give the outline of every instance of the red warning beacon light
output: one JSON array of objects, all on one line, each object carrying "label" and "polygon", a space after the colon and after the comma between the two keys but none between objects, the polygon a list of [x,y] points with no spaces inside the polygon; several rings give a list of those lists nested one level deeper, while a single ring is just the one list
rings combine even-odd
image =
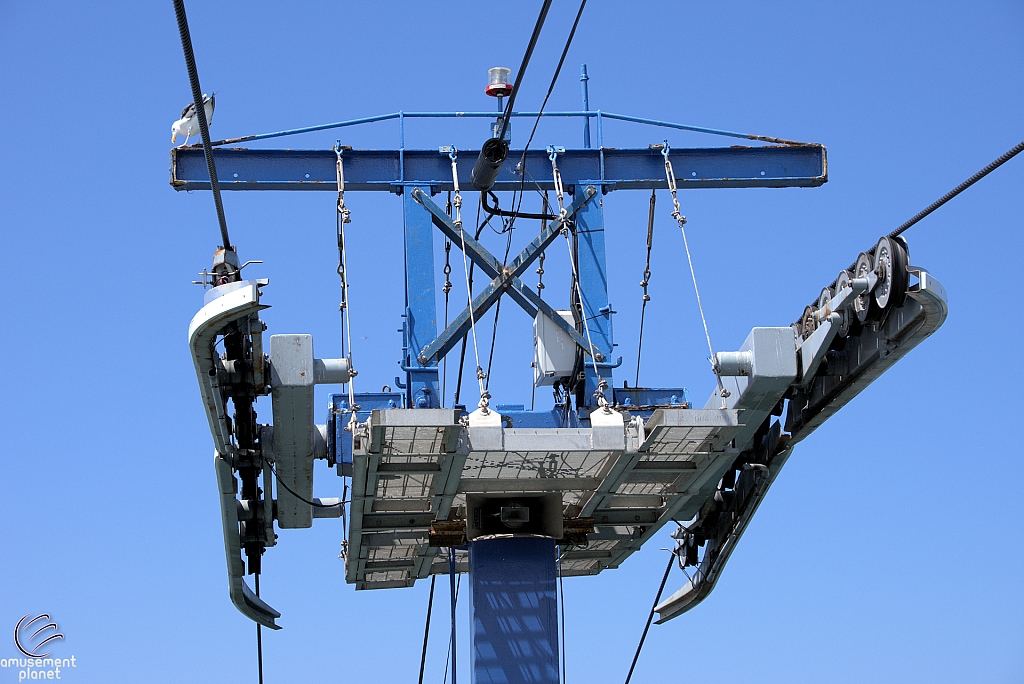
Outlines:
[{"label": "red warning beacon light", "polygon": [[508,96],[512,92],[513,86],[507,81],[510,74],[510,69],[503,67],[495,67],[488,70],[488,84],[485,89],[485,93],[490,96],[500,98]]}]

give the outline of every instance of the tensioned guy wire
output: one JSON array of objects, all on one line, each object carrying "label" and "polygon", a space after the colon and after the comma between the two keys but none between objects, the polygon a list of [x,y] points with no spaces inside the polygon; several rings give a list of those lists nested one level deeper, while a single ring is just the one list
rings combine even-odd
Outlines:
[{"label": "tensioned guy wire", "polygon": [[681,231],[701,318],[710,355],[710,361],[718,383],[719,393],[722,403],[722,408],[726,408],[726,398],[730,397],[730,392],[724,387],[713,348],[702,304],[686,233],[685,229],[686,219],[681,213],[680,204],[677,197],[677,185],[669,155],[670,148],[667,139],[662,148],[668,186],[672,196],[674,209],[672,215],[676,220]]},{"label": "tensioned guy wire", "polygon": [[454,226],[458,229],[461,241],[462,254],[467,292],[467,302],[470,319],[476,365],[476,375],[478,380],[480,395],[479,407],[485,414],[488,410],[489,396],[485,384],[486,375],[480,363],[477,335],[475,324],[475,315],[473,310],[472,286],[470,281],[469,268],[463,224],[461,217],[462,200],[459,185],[457,167],[457,150],[453,144],[449,155],[451,159],[454,189],[453,204],[455,212]]},{"label": "tensioned guy wire", "polygon": [[636,374],[634,387],[639,387],[639,379],[644,327],[646,307],[650,299],[648,292],[649,283],[651,275],[650,264],[653,240],[653,235],[656,201],[656,191],[652,190],[650,199],[648,223],[647,238],[646,261],[642,280],[640,284],[643,289],[642,303],[639,330]]}]

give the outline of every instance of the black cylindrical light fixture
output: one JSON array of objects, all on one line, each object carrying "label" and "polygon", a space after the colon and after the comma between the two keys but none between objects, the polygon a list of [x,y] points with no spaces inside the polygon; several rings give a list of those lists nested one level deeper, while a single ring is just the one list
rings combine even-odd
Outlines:
[{"label": "black cylindrical light fixture", "polygon": [[487,191],[493,187],[499,172],[508,155],[509,146],[507,141],[496,138],[491,138],[484,143],[472,171],[470,179],[472,186],[478,190]]}]

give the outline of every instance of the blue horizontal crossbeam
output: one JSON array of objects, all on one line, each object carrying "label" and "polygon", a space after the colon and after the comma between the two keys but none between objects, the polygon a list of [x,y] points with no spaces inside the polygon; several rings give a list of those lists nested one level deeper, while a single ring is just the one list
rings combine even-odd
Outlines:
[{"label": "blue horizontal crossbeam", "polygon": [[[673,148],[670,155],[679,188],[814,187],[827,182],[826,150],[821,144],[785,146],[705,148]],[[215,148],[214,155],[221,190],[311,190],[336,191],[336,154],[332,149],[320,150]],[[436,150],[344,150],[345,190],[402,192],[405,186],[429,187],[432,192],[453,190],[450,158]],[[593,184],[606,192],[618,189],[667,189],[664,164],[660,148],[608,149],[567,149],[557,160],[564,184]],[[190,147],[171,149],[171,185],[177,190],[206,190],[211,189],[203,149]],[[526,156],[526,183],[528,188],[554,189],[551,164],[545,150],[529,150]],[[523,152],[512,150],[498,176],[494,191],[520,190],[525,180],[515,170]],[[459,165],[460,185],[470,187],[471,163]],[[477,151],[460,150],[460,157],[475,159]]]}]

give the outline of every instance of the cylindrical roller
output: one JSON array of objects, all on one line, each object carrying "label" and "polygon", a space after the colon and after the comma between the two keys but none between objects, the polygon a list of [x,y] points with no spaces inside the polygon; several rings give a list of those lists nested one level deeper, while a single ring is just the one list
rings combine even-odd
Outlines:
[{"label": "cylindrical roller", "polygon": [[314,359],[314,380],[315,384],[344,384],[349,382],[351,375],[350,370],[351,368],[348,359]]},{"label": "cylindrical roller", "polygon": [[716,364],[719,375],[728,377],[739,376],[750,376],[752,373],[752,365],[753,357],[751,351],[744,351],[740,352],[718,352],[716,355]]}]

